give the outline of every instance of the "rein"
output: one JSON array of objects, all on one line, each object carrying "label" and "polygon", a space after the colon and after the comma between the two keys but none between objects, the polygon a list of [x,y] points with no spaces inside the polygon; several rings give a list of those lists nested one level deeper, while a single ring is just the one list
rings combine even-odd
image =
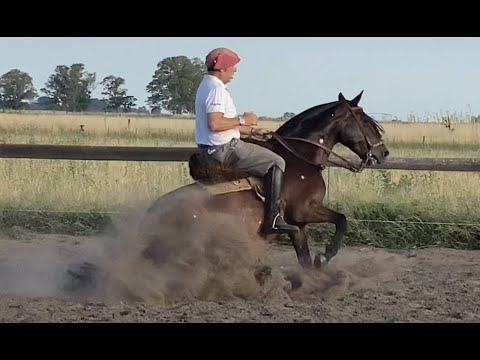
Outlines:
[{"label": "rein", "polygon": [[289,151],[297,157],[313,166],[317,167],[324,171],[325,165],[319,163],[315,163],[311,161],[299,153],[284,140],[295,140],[305,142],[313,145],[322,149],[330,155],[330,153],[344,161],[346,165],[330,161],[335,164],[347,169],[353,172],[360,172],[363,168],[363,164],[359,167],[355,164],[323,145],[306,139],[295,137],[282,137],[275,133],[271,133],[272,137],[277,141]]}]

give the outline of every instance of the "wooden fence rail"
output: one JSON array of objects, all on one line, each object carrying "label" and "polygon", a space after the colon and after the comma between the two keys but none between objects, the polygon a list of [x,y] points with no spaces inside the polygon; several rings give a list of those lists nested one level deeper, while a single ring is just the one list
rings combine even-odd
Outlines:
[{"label": "wooden fence rail", "polygon": [[[3,144],[0,144],[0,158],[56,159],[69,160],[97,160],[120,161],[155,161],[178,162],[188,161],[188,158],[199,149],[192,147],[152,147],[96,146],[54,145]],[[453,171],[480,172],[480,158],[407,158],[393,157],[383,164],[369,167],[369,169],[389,169],[412,170]],[[358,161],[358,157],[350,156],[345,157],[351,160]],[[332,164],[328,166],[336,167]]]}]

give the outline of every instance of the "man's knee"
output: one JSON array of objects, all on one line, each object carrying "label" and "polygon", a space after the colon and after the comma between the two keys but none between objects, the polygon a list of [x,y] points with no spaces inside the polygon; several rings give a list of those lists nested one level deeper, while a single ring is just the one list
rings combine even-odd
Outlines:
[{"label": "man's knee", "polygon": [[273,164],[277,166],[283,171],[281,172],[285,172],[286,165],[285,161],[281,156],[277,156],[276,159],[275,164]]}]

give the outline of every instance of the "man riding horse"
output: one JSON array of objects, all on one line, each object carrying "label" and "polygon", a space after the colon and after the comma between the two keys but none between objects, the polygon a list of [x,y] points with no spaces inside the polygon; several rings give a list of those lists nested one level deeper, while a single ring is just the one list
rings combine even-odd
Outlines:
[{"label": "man riding horse", "polygon": [[285,171],[285,161],[281,156],[264,147],[243,141],[240,135],[251,135],[262,138],[269,138],[268,130],[251,127],[258,124],[258,116],[252,112],[246,112],[239,117],[233,101],[225,85],[232,80],[237,69],[236,64],[241,60],[235,52],[225,48],[218,48],[211,51],[206,57],[205,64],[207,68],[207,72],[200,83],[196,93],[195,110],[195,140],[198,147],[206,150],[207,154],[224,165],[234,167],[250,175],[263,178],[265,201],[264,217],[260,232],[265,235],[277,233],[294,233],[300,231],[297,226],[286,223],[281,213],[281,192],[283,175]]}]

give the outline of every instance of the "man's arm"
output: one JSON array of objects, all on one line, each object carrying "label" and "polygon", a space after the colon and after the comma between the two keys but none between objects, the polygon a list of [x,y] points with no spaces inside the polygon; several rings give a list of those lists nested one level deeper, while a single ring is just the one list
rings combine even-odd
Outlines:
[{"label": "man's arm", "polygon": [[215,132],[219,131],[223,131],[235,128],[240,126],[240,131],[248,131],[242,128],[246,127],[250,128],[249,125],[255,125],[259,122],[257,116],[253,113],[245,113],[243,116],[245,120],[245,125],[241,126],[239,122],[239,117],[231,118],[226,118],[223,113],[219,112],[215,112],[213,113],[209,113],[207,117],[208,121],[208,126],[210,130]]},{"label": "man's arm", "polygon": [[210,130],[214,132],[223,131],[235,128],[239,126],[239,117],[232,118],[228,118],[224,117],[224,113],[216,112],[214,113],[209,113],[207,117],[208,121],[208,126]]}]

